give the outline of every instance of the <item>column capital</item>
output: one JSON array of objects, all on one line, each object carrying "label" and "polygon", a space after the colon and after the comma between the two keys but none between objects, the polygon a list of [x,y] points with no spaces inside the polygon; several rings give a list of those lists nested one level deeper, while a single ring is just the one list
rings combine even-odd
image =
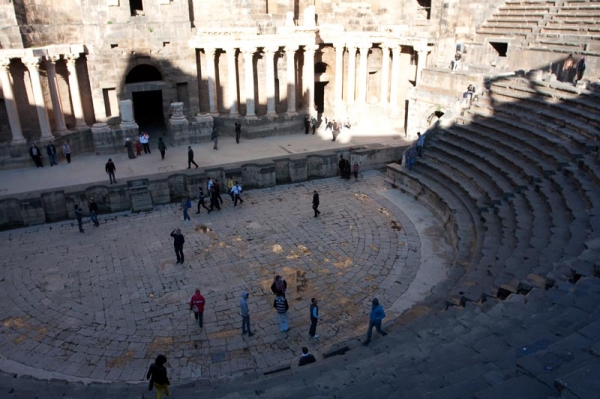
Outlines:
[{"label": "column capital", "polygon": [[245,57],[249,56],[253,56],[256,51],[257,51],[257,47],[251,46],[247,46],[249,47],[241,47],[240,50],[244,55]]},{"label": "column capital", "polygon": [[372,43],[362,43],[357,46],[361,53],[366,50],[367,51],[371,49],[372,47]]},{"label": "column capital", "polygon": [[402,46],[400,45],[392,45],[390,47],[394,55],[398,55],[400,54],[402,50]]},{"label": "column capital", "polygon": [[215,53],[216,53],[216,49],[214,48],[209,47],[205,47],[204,49],[206,56],[209,56],[214,57]]},{"label": "column capital", "polygon": [[337,52],[337,49],[342,48],[342,51],[345,46],[346,46],[345,42],[342,41],[332,42],[334,49],[335,47]]},{"label": "column capital", "polygon": [[286,45],[284,49],[286,53],[295,53],[298,49],[298,45]]},{"label": "column capital", "polygon": [[346,44],[346,48],[347,48],[349,53],[354,54],[355,54],[357,49],[357,45],[355,44]]},{"label": "column capital", "polygon": [[[223,50],[228,54],[232,54],[232,52],[235,56],[235,53],[238,47],[231,45],[227,46],[222,47],[222,51]],[[205,53],[207,50],[208,49],[205,49]],[[214,52],[214,49],[213,50]]]},{"label": "column capital", "polygon": [[312,52],[319,50],[320,46],[317,44],[307,44],[309,45],[304,45],[305,51],[314,51]]},{"label": "column capital", "polygon": [[22,61],[25,66],[29,69],[34,68],[39,69],[40,65],[41,59],[40,57],[35,57],[29,56],[31,57],[26,57],[22,58]]},{"label": "column capital", "polygon": [[67,65],[74,65],[76,61],[80,56],[79,54],[73,53],[69,53],[71,54],[66,54],[64,55],[66,62],[67,60]]},{"label": "column capital", "polygon": [[60,55],[48,55],[44,56],[44,61],[48,63],[52,63],[53,64],[60,60]]},{"label": "column capital", "polygon": [[9,69],[10,65],[11,59],[7,57],[0,57],[0,68],[7,70]]},{"label": "column capital", "polygon": [[433,49],[430,47],[426,45],[428,44],[418,44],[420,45],[415,45],[413,46],[414,50],[418,53],[424,52],[428,53]]}]

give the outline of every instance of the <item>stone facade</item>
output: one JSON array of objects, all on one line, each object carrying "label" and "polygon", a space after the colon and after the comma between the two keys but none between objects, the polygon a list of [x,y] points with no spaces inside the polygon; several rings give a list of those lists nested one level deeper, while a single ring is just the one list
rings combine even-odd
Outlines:
[{"label": "stone facade", "polygon": [[[237,118],[244,122],[244,134],[250,138],[300,131],[304,114],[308,114],[368,125],[374,121],[415,133],[406,121],[423,119],[431,106],[451,107],[431,98],[444,95],[450,76],[433,73],[422,75],[425,69],[447,70],[457,45],[463,50],[463,71],[487,74],[523,69],[555,69],[571,48],[588,56],[588,75],[595,72],[597,45],[584,17],[580,28],[572,18],[586,11],[594,21],[596,10],[591,6],[552,2],[539,3],[535,25],[522,20],[537,2],[522,2],[428,0],[393,2],[378,0],[248,0],[233,2],[190,0],[65,0],[52,3],[41,0],[3,0],[0,5],[0,47],[2,102],[0,106],[0,142],[15,156],[25,141],[47,141],[82,133],[86,138],[80,149],[102,153],[110,151],[105,137],[99,149],[89,132],[94,123],[107,123],[115,134],[113,150],[120,151],[119,101],[132,100],[133,121],[140,127],[154,126],[168,131],[173,145],[206,140],[212,127],[230,127]],[[14,162],[2,162],[2,167],[19,166],[27,160],[24,154]],[[182,114],[173,119],[171,104],[177,103]],[[417,110],[406,111],[419,101],[428,103]],[[430,92],[422,98],[417,94]]]}]

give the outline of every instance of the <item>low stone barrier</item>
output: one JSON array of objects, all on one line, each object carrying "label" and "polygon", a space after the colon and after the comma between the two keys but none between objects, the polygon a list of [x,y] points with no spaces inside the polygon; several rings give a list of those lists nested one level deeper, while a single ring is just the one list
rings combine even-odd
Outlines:
[{"label": "low stone barrier", "polygon": [[338,175],[338,161],[341,155],[350,160],[351,165],[358,161],[361,171],[383,168],[387,163],[399,160],[405,148],[401,146],[394,147],[376,144],[363,147],[291,155],[287,157],[268,158],[249,162],[228,164],[204,168],[119,179],[119,183],[115,185],[107,185],[104,181],[0,197],[0,226],[2,230],[75,218],[74,204],[83,204],[84,215],[88,213],[87,200],[93,197],[99,208],[99,214],[127,211],[132,209],[131,188],[137,186],[136,182],[142,182],[147,188],[154,205],[158,205],[181,201],[188,196],[192,199],[197,198],[198,187],[204,187],[208,178],[219,179],[224,192],[227,186],[226,182],[229,177],[241,183],[244,189],[271,187],[280,184],[304,181],[312,179],[332,177]]}]

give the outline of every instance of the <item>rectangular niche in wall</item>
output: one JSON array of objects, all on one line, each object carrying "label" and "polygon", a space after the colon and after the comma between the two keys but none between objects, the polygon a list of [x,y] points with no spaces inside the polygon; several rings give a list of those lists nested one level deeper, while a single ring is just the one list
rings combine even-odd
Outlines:
[{"label": "rectangular niche in wall", "polygon": [[143,10],[143,0],[129,0],[130,2],[130,14],[131,16],[135,16],[144,15]]},{"label": "rectangular niche in wall", "polygon": [[508,43],[498,42],[489,42],[492,48],[496,53],[499,57],[507,57]]},{"label": "rectangular niche in wall", "polygon": [[116,92],[116,88],[107,88],[103,90],[103,94],[106,116],[106,117],[117,116],[119,115],[118,105],[118,101]]},{"label": "rectangular niche in wall", "polygon": [[176,87],[177,91],[177,100],[178,102],[182,102],[184,105],[184,111],[189,111],[190,106],[189,99],[188,83],[186,82],[184,83],[177,83]]}]

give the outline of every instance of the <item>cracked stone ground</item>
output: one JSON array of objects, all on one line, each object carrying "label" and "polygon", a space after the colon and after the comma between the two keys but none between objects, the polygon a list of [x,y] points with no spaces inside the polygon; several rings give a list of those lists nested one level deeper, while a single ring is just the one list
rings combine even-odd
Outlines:
[{"label": "cracked stone ground", "polygon": [[[372,296],[376,296],[384,306],[391,305],[406,291],[418,268],[420,245],[416,231],[404,214],[376,193],[384,186],[383,175],[372,171],[357,182],[335,178],[246,191],[243,205],[234,208],[227,194],[221,212],[192,214],[192,222],[183,223],[178,205],[161,206],[149,213],[101,215],[98,229],[86,222],[82,235],[72,221],[0,232],[4,247],[0,270],[0,352],[7,361],[27,366],[32,375],[110,381],[139,381],[156,355],[163,352],[169,358],[169,374],[173,381],[205,377],[216,377],[251,369],[268,371],[288,364],[296,358],[305,344],[318,354],[365,333]],[[270,285],[276,273],[284,276],[288,283],[290,332],[279,333]],[[189,312],[188,301],[197,286],[205,296],[204,331],[200,332]],[[248,291],[253,337],[242,336],[238,300],[243,290]],[[323,321],[318,324],[319,341],[308,339],[310,297],[318,297]],[[184,265],[176,264],[170,232],[179,226],[186,239]],[[313,219],[311,205],[313,189],[320,192],[322,216]],[[396,316],[388,311],[388,321]]]}]

